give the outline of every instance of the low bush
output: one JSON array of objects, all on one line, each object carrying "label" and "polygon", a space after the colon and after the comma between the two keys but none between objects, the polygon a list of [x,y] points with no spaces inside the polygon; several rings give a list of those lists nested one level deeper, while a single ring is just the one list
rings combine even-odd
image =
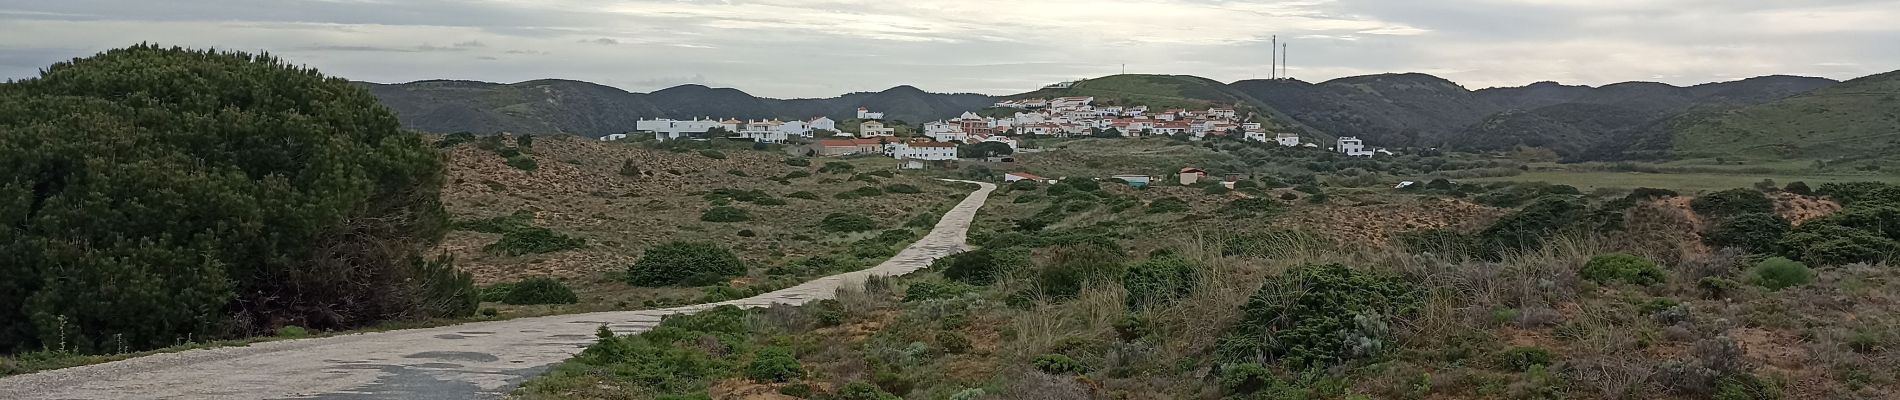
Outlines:
[{"label": "low bush", "polygon": [[1814,190],[1809,187],[1805,182],[1799,181],[1788,183],[1782,190],[1787,193],[1805,196],[1811,196],[1815,194]]},{"label": "low bush", "polygon": [[697,153],[702,156],[713,159],[725,159],[727,158],[726,154],[717,150],[707,149],[705,150],[701,150]]},{"label": "low bush", "polygon": [[724,223],[741,222],[750,221],[752,218],[746,210],[734,207],[725,206],[711,208],[704,212],[700,218],[702,221]]},{"label": "low bush", "polygon": [[1476,257],[1497,260],[1506,252],[1535,250],[1542,247],[1546,239],[1560,232],[1571,229],[1586,216],[1588,210],[1581,200],[1569,196],[1546,196],[1538,199],[1522,209],[1499,219],[1476,235],[1473,243]]},{"label": "low bush", "polygon": [[1123,275],[1121,282],[1127,293],[1125,297],[1127,306],[1133,310],[1166,303],[1187,296],[1199,283],[1198,266],[1192,261],[1176,255],[1162,255],[1130,266]]},{"label": "low bush", "polygon": [[902,301],[907,302],[912,302],[937,299],[947,299],[959,297],[965,294],[975,292],[976,288],[968,284],[952,281],[920,281],[912,284],[907,288]]},{"label": "low bush", "polygon": [[1785,219],[1773,213],[1751,213],[1737,215],[1715,223],[1704,240],[1711,245],[1725,247],[1735,247],[1757,253],[1767,253],[1773,251],[1775,246],[1791,230],[1791,224]]},{"label": "low bush", "polygon": [[969,352],[973,348],[973,344],[969,338],[961,333],[954,331],[942,331],[934,335],[939,348],[943,349],[944,352],[950,354],[961,354]]},{"label": "low bush", "polygon": [[945,278],[955,281],[978,285],[989,285],[1012,271],[1024,270],[1033,266],[1027,250],[1019,248],[996,248],[986,247],[984,248],[947,257],[934,262],[932,268],[942,272]]},{"label": "low bush", "polygon": [[864,197],[872,197],[881,196],[885,193],[877,187],[865,186],[836,194],[833,198],[842,199],[854,199]]},{"label": "low bush", "polygon": [[843,233],[862,232],[877,229],[876,221],[864,215],[839,213],[834,213],[826,216],[820,223],[820,227],[826,231]]},{"label": "low bush", "polygon": [[902,400],[900,397],[886,392],[877,386],[863,382],[853,382],[846,385],[831,397],[834,400]]},{"label": "low bush", "polygon": [[763,383],[773,382],[782,383],[804,376],[804,372],[800,363],[794,356],[791,348],[775,347],[762,348],[746,368],[746,376],[754,382]]},{"label": "low bush", "polygon": [[1653,285],[1663,283],[1667,276],[1655,262],[1638,256],[1622,253],[1615,253],[1596,256],[1590,259],[1579,273],[1581,277],[1587,280],[1606,285],[1619,282],[1637,285]]},{"label": "low bush", "polygon": [[1690,203],[1692,210],[1705,217],[1723,218],[1752,213],[1774,213],[1774,203],[1758,190],[1738,188],[1708,194],[1694,199]]},{"label": "low bush", "polygon": [[[600,378],[645,393],[705,393],[712,382],[727,377],[745,375],[741,358],[751,353],[745,338],[748,333],[747,311],[728,305],[707,310],[696,314],[668,316],[652,330],[639,334],[604,337],[573,358],[552,369],[547,375],[551,377],[582,377],[590,383]],[[544,379],[524,384],[523,391],[561,391],[556,387],[539,387],[535,383],[560,379]]]},{"label": "low bush", "polygon": [[854,165],[845,162],[837,161],[832,161],[826,163],[818,169],[818,172],[823,173],[849,173],[856,169]]},{"label": "low bush", "polygon": [[627,278],[630,283],[641,286],[657,286],[680,285],[696,286],[722,283],[729,278],[745,274],[746,269],[740,259],[728,250],[716,244],[708,242],[685,242],[675,241],[647,249],[639,260],[629,268]]},{"label": "low bush", "polygon": [[1555,357],[1550,351],[1536,347],[1514,347],[1498,354],[1497,363],[1502,367],[1514,371],[1527,371],[1535,367],[1542,366],[1547,367],[1553,364]]},{"label": "low bush", "polygon": [[1078,294],[1088,282],[1104,279],[1115,279],[1122,275],[1127,256],[1120,248],[1110,243],[1085,242],[1076,244],[1059,246],[1052,249],[1048,264],[1037,266],[1039,270],[1036,275],[1036,280],[1039,290],[1046,296],[1057,298],[1071,298]]},{"label": "low bush", "polygon": [[630,177],[642,176],[641,170],[633,159],[624,160],[618,171],[619,175]]},{"label": "low bush", "polygon": [[538,163],[531,156],[524,154],[517,154],[506,158],[505,163],[510,166],[521,170],[531,172],[538,169]]},{"label": "low bush", "polygon": [[884,192],[899,194],[915,194],[922,193],[922,190],[913,185],[905,184],[891,184],[893,185],[888,185],[883,188]]},{"label": "low bush", "polygon": [[506,294],[500,297],[499,301],[505,304],[516,305],[570,304],[578,303],[578,297],[573,291],[560,281],[545,277],[538,277],[523,280],[512,284]]},{"label": "low bush", "polygon": [[782,161],[786,165],[798,167],[806,167],[811,165],[811,160],[804,158],[787,158]]},{"label": "low bush", "polygon": [[1773,257],[1758,262],[1748,273],[1748,283],[1777,291],[1788,288],[1807,285],[1812,281],[1815,275],[1814,271],[1804,264],[1796,261],[1781,257]]},{"label": "low bush", "polygon": [[1414,312],[1420,300],[1419,290],[1408,280],[1402,277],[1353,270],[1339,264],[1299,266],[1269,279],[1249,300],[1243,308],[1242,318],[1223,335],[1217,346],[1218,358],[1227,362],[1272,364],[1277,363],[1296,369],[1332,365],[1351,360],[1374,356],[1383,351],[1391,337],[1385,318],[1407,316]]},{"label": "low bush", "polygon": [[819,196],[814,193],[806,191],[798,191],[785,195],[785,197],[809,200],[818,200]]},{"label": "low bush", "polygon": [[1189,210],[1189,206],[1184,200],[1177,197],[1165,197],[1154,200],[1150,203],[1146,209],[1147,213],[1155,214],[1164,213],[1174,213],[1185,212]]},{"label": "low bush", "polygon": [[1033,191],[1039,188],[1038,182],[1029,180],[1019,180],[1014,182],[1013,182],[1008,186],[1011,191]]},{"label": "low bush", "polygon": [[1086,373],[1088,370],[1087,366],[1069,356],[1062,354],[1043,354],[1035,357],[1032,361],[1032,366],[1042,372],[1054,375],[1073,374],[1077,374]]},{"label": "low bush", "polygon": [[295,339],[308,337],[310,333],[308,329],[298,326],[292,325],[289,325],[278,328],[274,335],[280,338],[291,339]]},{"label": "low bush", "polygon": [[484,247],[484,251],[512,256],[519,256],[533,254],[542,254],[586,247],[586,243],[584,239],[575,238],[560,234],[546,228],[529,226],[512,229],[505,232],[500,240]]},{"label": "low bush", "polygon": [[1262,215],[1273,215],[1283,210],[1283,206],[1279,203],[1269,199],[1256,197],[1257,198],[1245,198],[1233,200],[1221,209],[1222,213],[1232,215],[1259,216]]},{"label": "low bush", "polygon": [[1874,232],[1846,227],[1835,224],[1817,221],[1804,224],[1785,235],[1777,247],[1789,258],[1816,265],[1841,265],[1860,262],[1874,263],[1885,259],[1900,249],[1900,244]]}]

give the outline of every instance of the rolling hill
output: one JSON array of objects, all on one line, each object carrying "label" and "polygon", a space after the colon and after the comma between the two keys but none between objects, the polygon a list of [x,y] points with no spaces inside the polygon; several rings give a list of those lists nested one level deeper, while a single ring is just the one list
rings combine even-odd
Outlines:
[{"label": "rolling hill", "polygon": [[1317,84],[1294,80],[1247,80],[1231,84],[1235,89],[1261,100],[1309,126],[1340,136],[1357,136],[1383,146],[1428,146],[1443,142],[1444,136],[1477,122],[1495,111],[1497,107],[1474,98],[1470,92],[1453,82],[1429,75],[1412,73],[1408,74],[1387,74],[1342,78]]},{"label": "rolling hill", "polygon": [[483,132],[564,133],[594,137],[633,130],[635,121],[645,118],[756,118],[807,119],[823,115],[839,120],[854,117],[856,108],[863,106],[885,113],[890,119],[916,121],[940,119],[993,104],[994,98],[985,95],[931,93],[906,85],[879,92],[854,93],[832,98],[784,100],[758,97],[736,89],[684,85],[648,93],[635,93],[592,83],[563,80],[540,80],[509,84],[439,80],[398,84],[356,83],[369,90],[398,115],[406,128],[439,133],[466,131]]},{"label": "rolling hill", "polygon": [[1802,94],[1762,104],[1717,112],[1688,114],[1671,120],[1669,129],[1676,154],[1686,157],[1734,155],[1775,158],[1852,159],[1887,156],[1900,147],[1900,70],[1856,79]]},{"label": "rolling hill", "polygon": [[1299,120],[1232,86],[1202,77],[1183,75],[1122,74],[1081,81],[1069,88],[1049,88],[1003,97],[1009,99],[1084,96],[1096,97],[1098,104],[1113,105],[1145,105],[1155,108],[1204,108],[1216,105],[1232,106],[1244,114],[1249,112],[1269,117],[1263,123],[1272,129],[1324,136],[1327,132],[1307,126]]}]

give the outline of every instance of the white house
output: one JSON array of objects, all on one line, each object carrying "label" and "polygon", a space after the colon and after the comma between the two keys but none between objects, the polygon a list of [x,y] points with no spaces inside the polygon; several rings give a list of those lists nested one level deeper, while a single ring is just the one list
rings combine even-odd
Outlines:
[{"label": "white house", "polygon": [[1208,118],[1213,118],[1230,119],[1234,118],[1237,114],[1236,110],[1231,108],[1212,108],[1207,111]]},{"label": "white house", "polygon": [[973,135],[964,140],[969,144],[974,144],[986,142],[994,142],[1007,144],[1012,151],[1018,150],[1018,140],[1009,137],[998,135]]},{"label": "white house", "polygon": [[1092,97],[1082,96],[1074,97],[1063,97],[1050,100],[1050,107],[1059,110],[1075,110],[1082,109],[1090,105],[1096,99]]},{"label": "white house", "polygon": [[835,132],[837,131],[835,121],[827,117],[820,116],[811,120],[807,123],[810,130],[823,130]]},{"label": "white house", "polygon": [[713,120],[687,120],[655,119],[653,120],[642,120],[636,121],[636,130],[644,132],[650,132],[655,134],[656,139],[666,140],[675,139],[687,136],[703,134],[716,127],[723,127],[722,121]]},{"label": "white house", "polygon": [[1362,140],[1355,137],[1341,137],[1338,138],[1335,150],[1342,154],[1350,156],[1365,156],[1369,157],[1374,155],[1373,151],[1366,150]]},{"label": "white house", "polygon": [[857,119],[864,120],[880,120],[884,118],[884,113],[878,112],[870,112],[866,107],[860,107],[857,111]]},{"label": "white house", "polygon": [[609,134],[600,138],[599,140],[604,141],[611,141],[620,140],[629,136],[623,133],[619,133],[617,134]]},{"label": "white house", "polygon": [[1247,131],[1245,134],[1245,138],[1248,140],[1262,142],[1268,142],[1267,134],[1263,131]]},{"label": "white house", "polygon": [[1300,146],[1301,143],[1299,135],[1295,133],[1277,133],[1275,140],[1279,145],[1286,147],[1291,147]]},{"label": "white house", "polygon": [[901,144],[894,149],[892,156],[898,159],[903,160],[944,161],[957,159],[957,145],[953,143],[935,142],[918,142],[916,143]]},{"label": "white house", "polygon": [[860,123],[860,131],[858,136],[864,138],[894,136],[895,129],[887,127],[883,123],[876,121],[867,121]]}]

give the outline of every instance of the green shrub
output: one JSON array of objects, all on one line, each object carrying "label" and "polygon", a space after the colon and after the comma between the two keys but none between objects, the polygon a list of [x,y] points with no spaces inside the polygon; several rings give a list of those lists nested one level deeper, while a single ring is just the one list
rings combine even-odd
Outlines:
[{"label": "green shrub", "polygon": [[820,223],[820,227],[826,231],[843,233],[862,232],[877,229],[876,221],[867,216],[855,214],[834,213],[826,216]]},{"label": "green shrub", "polygon": [[976,288],[965,283],[950,281],[921,281],[912,284],[907,288],[903,300],[905,302],[912,302],[936,299],[946,299],[955,298],[968,293],[974,293]]},{"label": "green shrub", "polygon": [[783,160],[783,163],[786,165],[798,167],[807,167],[811,165],[811,161],[809,159],[801,158],[788,158]]},{"label": "green shrub", "polygon": [[854,165],[845,162],[837,161],[833,161],[825,163],[818,171],[821,173],[849,173],[856,169]]},{"label": "green shrub", "polygon": [[1416,253],[1427,253],[1445,255],[1471,255],[1475,248],[1471,237],[1448,229],[1432,229],[1428,230],[1400,233],[1396,239],[1399,244],[1409,251]]},{"label": "green shrub", "polygon": [[696,286],[722,283],[727,279],[744,274],[746,269],[742,262],[729,250],[709,242],[683,242],[675,241],[647,249],[639,260],[629,268],[627,279],[634,285],[645,286],[656,286],[679,285]]},{"label": "green shrub", "polygon": [[746,210],[728,206],[712,207],[704,212],[700,218],[703,221],[725,223],[750,221],[752,218]]},{"label": "green shrub", "polygon": [[516,305],[566,304],[573,304],[578,303],[578,297],[573,291],[560,281],[550,278],[538,277],[526,279],[511,285],[509,290],[499,301],[505,304]]},{"label": "green shrub", "polygon": [[624,160],[618,172],[621,176],[633,177],[642,175],[641,171],[637,164],[632,159]]},{"label": "green shrub", "polygon": [[1130,266],[1122,277],[1122,285],[1127,290],[1126,301],[1129,308],[1136,309],[1165,303],[1187,296],[1199,283],[1198,266],[1192,261],[1182,257],[1173,255],[1163,255]]},{"label": "green shrub", "polygon": [[1690,202],[1691,208],[1697,213],[1707,217],[1722,218],[1751,213],[1774,213],[1774,203],[1758,190],[1738,188],[1708,194],[1694,199]]},{"label": "green shrub", "polygon": [[1758,262],[1749,272],[1749,283],[1769,289],[1777,291],[1788,288],[1807,285],[1813,280],[1815,273],[1805,264],[1782,257],[1773,257]]},{"label": "green shrub", "polygon": [[1223,195],[1233,191],[1225,186],[1225,185],[1218,182],[1210,182],[1203,185],[1203,190],[1204,194],[1215,195]]},{"label": "green shrub", "polygon": [[1498,354],[1497,359],[1500,366],[1513,371],[1527,371],[1534,367],[1542,366],[1547,367],[1551,365],[1555,358],[1553,354],[1547,350],[1536,347],[1515,347]]},{"label": "green shrub", "polygon": [[713,159],[726,159],[727,157],[724,153],[717,150],[707,149],[705,150],[701,150],[697,153],[702,156]]},{"label": "green shrub", "polygon": [[487,302],[501,302],[513,288],[514,283],[506,282],[494,284],[480,290],[480,301]]},{"label": "green shrub", "polygon": [[512,256],[518,256],[532,254],[542,254],[586,247],[585,239],[574,238],[554,232],[550,229],[538,227],[525,227],[504,232],[502,237],[499,241],[484,247],[484,251]]},{"label": "green shrub", "polygon": [[1715,223],[1704,240],[1714,246],[1741,248],[1756,253],[1766,253],[1772,251],[1777,243],[1781,241],[1791,228],[1790,222],[1776,214],[1768,213],[1752,213],[1737,215]]},{"label": "green shrub", "polygon": [[1054,375],[1087,373],[1088,369],[1087,366],[1076,360],[1064,354],[1043,354],[1035,357],[1032,361],[1032,366],[1042,372]]},{"label": "green shrub", "polygon": [[1134,341],[1153,335],[1155,332],[1154,322],[1150,319],[1141,314],[1130,313],[1115,322],[1112,327],[1117,334],[1118,338],[1124,341]]},{"label": "green shrub", "polygon": [[421,253],[439,241],[448,223],[439,198],[445,165],[440,151],[405,129],[366,89],[266,55],[171,48],[143,44],[53,64],[32,78],[0,84],[0,177],[0,308],[0,350],[37,349],[86,353],[152,349],[176,344],[183,338],[199,341],[269,333],[270,324],[232,324],[232,320],[277,321],[320,330],[357,328],[391,319],[468,316],[476,311],[473,281],[446,260],[425,260]]},{"label": "green shrub", "polygon": [[1276,214],[1284,209],[1281,204],[1272,200],[1265,198],[1243,198],[1234,200],[1229,203],[1221,209],[1221,213],[1232,215],[1243,215],[1247,216],[1270,215]]},{"label": "green shrub", "polygon": [[1583,219],[1587,213],[1587,209],[1581,201],[1573,197],[1561,196],[1550,196],[1540,198],[1518,211],[1505,216],[1477,234],[1473,243],[1478,257],[1495,260],[1512,251],[1527,251],[1539,249],[1550,236],[1574,228],[1575,224]]},{"label": "green shrub", "polygon": [[969,352],[973,346],[971,340],[966,336],[958,332],[952,331],[940,331],[935,337],[939,347],[943,349],[945,353],[952,354],[961,354]]},{"label": "green shrub", "polygon": [[1243,395],[1251,394],[1265,390],[1278,384],[1276,377],[1272,371],[1257,363],[1238,363],[1222,365],[1219,381],[1223,393]]},{"label": "green shrub", "polygon": [[1299,266],[1269,279],[1249,300],[1243,308],[1242,318],[1220,340],[1216,350],[1222,361],[1250,363],[1279,363],[1296,369],[1337,364],[1349,360],[1374,356],[1384,349],[1390,330],[1384,326],[1385,318],[1406,316],[1414,312],[1420,300],[1419,290],[1406,278],[1352,270],[1340,264]]},{"label": "green shrub", "polygon": [[[649,393],[704,393],[714,380],[747,374],[740,358],[752,353],[747,347],[747,312],[734,306],[726,305],[689,315],[668,316],[652,330],[638,334],[604,337],[577,355],[548,372],[547,377],[584,377],[589,383],[605,378],[614,384]],[[522,391],[562,392],[560,387],[541,388],[542,378],[523,385]]]},{"label": "green shrub", "polygon": [[276,337],[288,339],[295,339],[308,337],[310,333],[307,329],[299,326],[291,325],[287,325],[276,329]]},{"label": "green shrub", "polygon": [[1784,236],[1778,247],[1790,258],[1817,265],[1840,265],[1860,262],[1873,263],[1883,260],[1900,249],[1895,242],[1874,232],[1846,227],[1830,223],[1817,221],[1804,224]]},{"label": "green shrub", "polygon": [[1038,182],[1029,180],[1020,180],[1013,182],[1009,185],[1009,189],[1013,191],[1035,191],[1039,186]]},{"label": "green shrub", "polygon": [[922,193],[922,190],[913,185],[905,184],[891,184],[893,185],[888,185],[883,188],[884,191],[889,193],[904,194],[915,194]]},{"label": "green shrub", "polygon": [[1793,194],[1805,196],[1811,196],[1815,194],[1814,190],[1809,187],[1805,182],[1800,181],[1796,181],[1787,184],[1782,190],[1782,191]]},{"label": "green shrub", "polygon": [[986,248],[958,254],[933,262],[933,269],[940,270],[946,279],[977,285],[989,285],[1012,271],[1024,270],[1032,267],[1028,251],[1020,248]]},{"label": "green shrub", "polygon": [[746,373],[747,377],[753,381],[761,383],[772,382],[786,382],[804,376],[802,366],[794,356],[791,349],[783,347],[768,347],[760,350],[751,363],[747,366]]},{"label": "green shrub", "polygon": [[1867,231],[1891,239],[1900,240],[1900,204],[1892,203],[1863,203],[1847,207],[1843,210],[1811,223],[1818,223],[1831,224]]},{"label": "green shrub", "polygon": [[884,391],[877,386],[863,382],[853,382],[846,385],[833,396],[833,400],[902,400],[901,398]]},{"label": "green shrub", "polygon": [[865,197],[872,197],[881,196],[885,193],[876,187],[866,186],[839,193],[833,196],[838,199],[853,199]]},{"label": "green shrub", "polygon": [[1185,212],[1189,210],[1189,206],[1184,200],[1177,197],[1164,197],[1152,201],[1147,207],[1146,211],[1152,214]]},{"label": "green shrub", "polygon": [[1579,274],[1583,279],[1606,285],[1621,282],[1636,285],[1653,285],[1663,283],[1667,276],[1655,262],[1641,257],[1622,253],[1614,253],[1597,256],[1588,261]]},{"label": "green shrub", "polygon": [[531,172],[538,169],[538,163],[531,156],[524,154],[517,154],[506,158],[505,163],[510,166],[521,170]]},{"label": "green shrub", "polygon": [[1057,298],[1071,298],[1078,294],[1088,282],[1104,279],[1115,279],[1122,275],[1127,256],[1119,247],[1108,243],[1094,243],[1090,242],[1059,246],[1052,249],[1049,261],[1046,265],[1039,265],[1036,280],[1038,287],[1044,295]]},{"label": "green shrub", "polygon": [[819,196],[811,192],[805,191],[798,191],[786,195],[786,197],[793,198],[809,200],[818,200]]}]

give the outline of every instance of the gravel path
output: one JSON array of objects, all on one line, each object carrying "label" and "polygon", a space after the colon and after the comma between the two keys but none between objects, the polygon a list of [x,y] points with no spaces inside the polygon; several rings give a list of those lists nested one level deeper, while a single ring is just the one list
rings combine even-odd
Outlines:
[{"label": "gravel path", "polygon": [[642,332],[654,327],[664,315],[695,312],[726,304],[749,308],[786,304],[797,305],[834,296],[838,288],[861,284],[869,276],[902,275],[927,267],[932,260],[965,250],[967,228],[995,185],[975,182],[982,187],[949,211],[927,235],[887,261],[869,269],[816,279],[801,285],[745,299],[656,310],[589,313],[461,324],[452,326],[260,343],[247,346],[197,350],[153,355],[109,363],[0,378],[0,399],[145,399],[150,398],[243,399],[313,398],[322,399],[450,399],[495,398],[593,343],[595,329],[604,323],[619,334]]}]

